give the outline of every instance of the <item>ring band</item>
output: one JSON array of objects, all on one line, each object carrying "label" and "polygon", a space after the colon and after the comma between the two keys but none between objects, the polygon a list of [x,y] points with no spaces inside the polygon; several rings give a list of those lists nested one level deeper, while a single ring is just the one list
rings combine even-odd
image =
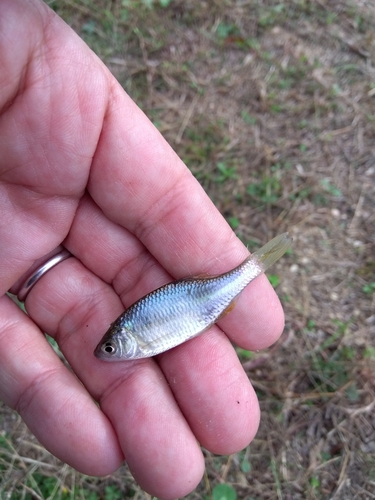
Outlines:
[{"label": "ring band", "polygon": [[26,277],[22,283],[17,293],[17,297],[20,302],[24,302],[28,294],[33,287],[39,280],[42,276],[46,274],[48,271],[61,262],[72,256],[72,254],[67,250],[63,248],[63,249],[53,256],[49,258],[46,262],[40,265],[30,273]]}]

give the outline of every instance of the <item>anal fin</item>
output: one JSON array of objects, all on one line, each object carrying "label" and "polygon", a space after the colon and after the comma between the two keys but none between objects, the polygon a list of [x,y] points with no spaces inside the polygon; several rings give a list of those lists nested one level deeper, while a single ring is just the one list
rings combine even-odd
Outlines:
[{"label": "anal fin", "polygon": [[234,308],[236,303],[235,299],[230,302],[230,303],[223,311],[219,316],[218,319],[219,320],[221,319],[231,312]]}]

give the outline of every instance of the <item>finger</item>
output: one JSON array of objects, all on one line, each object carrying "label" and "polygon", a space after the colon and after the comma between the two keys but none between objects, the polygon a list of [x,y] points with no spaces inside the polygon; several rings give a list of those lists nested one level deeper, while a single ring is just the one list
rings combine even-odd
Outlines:
[{"label": "finger", "polygon": [[201,336],[158,356],[158,361],[166,377],[178,403],[197,439],[205,448],[214,453],[224,455],[238,452],[247,446],[253,439],[258,429],[260,416],[259,406],[256,394],[233,349],[226,336],[215,326]]},{"label": "finger", "polygon": [[138,483],[151,494],[165,498],[175,498],[183,496],[193,489],[202,477],[204,466],[203,458],[195,438],[182,414],[160,369],[154,361],[150,359],[127,363],[107,363],[97,360],[93,354],[94,349],[113,316],[119,314],[123,306],[111,287],[92,274],[75,259],[71,258],[61,263],[46,274],[35,286],[27,298],[26,305],[29,313],[42,329],[54,335],[65,356],[83,384],[97,401],[114,426],[127,462]]},{"label": "finger", "polygon": [[119,467],[124,458],[111,423],[96,405],[82,385],[70,371],[62,364],[41,332],[23,312],[7,297],[3,296],[0,300],[0,398],[8,405],[18,411],[30,429],[42,444],[61,460],[68,463],[81,472],[92,475],[105,475],[114,471]]},{"label": "finger", "polygon": [[[253,438],[258,426],[259,410],[255,394],[228,340],[216,326],[208,332],[178,349],[159,357],[162,369],[179,404],[194,433],[206,448],[217,453],[231,453],[245,447]],[[68,239],[64,244],[107,282],[113,280],[115,287],[126,292],[122,295],[127,300],[133,301],[141,295],[149,291],[153,284],[162,284],[169,279],[152,256],[148,255],[139,240],[117,225],[108,221],[102,212],[89,198],[85,196],[77,211],[75,221]],[[42,308],[35,317],[36,310],[32,309],[33,317],[48,331],[55,331],[60,323],[60,311],[56,311],[51,324],[44,321],[56,301],[61,308],[61,291],[65,285],[58,285],[59,301],[51,300],[56,284],[48,292],[47,296],[52,304],[41,305],[40,289],[36,290],[35,302],[37,307]],[[103,323],[101,334],[106,330],[110,322],[123,310],[121,306],[118,312]],[[86,303],[93,301],[81,296],[82,307],[87,307]],[[199,406],[190,403],[196,400],[199,394]],[[99,241],[93,249],[91,241]],[[71,291],[65,293],[71,301]],[[92,283],[89,289],[94,290]]]},{"label": "finger", "polygon": [[[90,193],[107,217],[131,231],[144,245],[161,265],[175,278],[203,273],[218,274],[227,271],[240,263],[249,253],[234,234],[197,182],[155,128],[121,89],[115,85],[110,106],[104,122],[103,130],[93,163],[89,184]],[[265,277],[260,277],[243,292],[230,319],[226,319],[219,323],[234,342],[248,348],[260,348],[269,345],[277,339],[283,328],[284,320],[281,306],[275,293]],[[131,120],[123,120],[123,116],[131,116]]]}]

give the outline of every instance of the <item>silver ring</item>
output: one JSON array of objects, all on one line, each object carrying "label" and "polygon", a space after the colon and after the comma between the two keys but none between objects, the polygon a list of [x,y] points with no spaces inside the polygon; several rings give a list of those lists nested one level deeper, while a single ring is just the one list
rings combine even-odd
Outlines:
[{"label": "silver ring", "polygon": [[63,248],[63,249],[53,256],[49,258],[46,262],[31,271],[22,282],[18,290],[17,297],[20,302],[24,302],[26,298],[30,291],[43,275],[47,273],[48,271],[61,262],[72,256],[72,254],[67,250]]}]

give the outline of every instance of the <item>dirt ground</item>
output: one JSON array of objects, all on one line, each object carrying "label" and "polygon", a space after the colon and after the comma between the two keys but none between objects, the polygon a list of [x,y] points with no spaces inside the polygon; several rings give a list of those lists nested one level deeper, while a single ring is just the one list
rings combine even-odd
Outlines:
[{"label": "dirt ground", "polygon": [[[284,0],[145,1],[63,0],[48,3],[69,23],[102,58],[126,90],[144,110],[196,176],[224,216],[251,250],[279,233],[289,230],[294,238],[293,249],[272,270],[270,278],[282,300],[286,316],[285,331],[278,343],[264,352],[237,351],[260,399],[262,414],[261,426],[253,443],[240,453],[223,458],[206,453],[206,476],[188,499],[218,498],[216,486],[222,483],[230,487],[224,499],[375,499],[375,59],[375,6],[373,0]],[[83,477],[47,454],[28,433],[17,415],[0,406],[1,437],[0,466],[4,472],[0,488],[14,491],[12,498],[151,498],[135,484],[125,466],[111,478],[99,479]],[[57,472],[61,479],[54,496],[43,486]]]}]

